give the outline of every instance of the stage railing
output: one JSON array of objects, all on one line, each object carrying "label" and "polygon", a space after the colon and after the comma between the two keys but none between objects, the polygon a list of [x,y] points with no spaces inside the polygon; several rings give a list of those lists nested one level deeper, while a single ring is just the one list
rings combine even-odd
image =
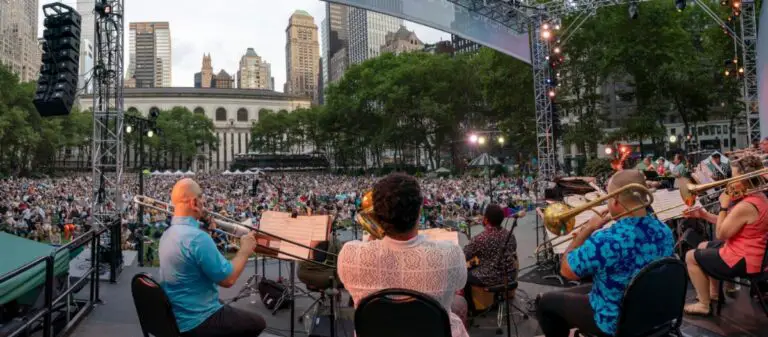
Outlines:
[{"label": "stage railing", "polygon": [[[99,237],[109,228],[105,227],[100,229],[93,229],[76,238],[72,241],[52,251],[49,255],[40,257],[10,272],[0,276],[0,284],[10,280],[40,265],[44,265],[45,273],[43,307],[29,314],[20,324],[3,337],[15,337],[24,332],[28,336],[40,329],[40,320],[42,320],[42,337],[67,336],[77,325],[94,307],[100,301],[99,292]],[[66,288],[54,298],[54,284],[56,276],[54,271],[55,257],[62,252],[70,252],[85,246],[90,243],[90,266],[80,279],[71,284],[68,280]],[[54,314],[62,307],[68,311],[70,303],[66,300],[74,291],[83,288],[86,282],[90,283],[88,300],[79,300],[79,309],[74,316],[65,315],[66,325],[58,331],[53,331],[54,323]]]}]

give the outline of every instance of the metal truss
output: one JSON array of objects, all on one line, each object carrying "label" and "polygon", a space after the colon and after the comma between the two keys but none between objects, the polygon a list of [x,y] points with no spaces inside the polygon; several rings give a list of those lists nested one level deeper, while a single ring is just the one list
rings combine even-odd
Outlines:
[{"label": "metal truss", "polygon": [[531,9],[535,8],[524,5],[520,0],[447,0],[455,5],[463,8],[497,22],[502,25],[521,33],[527,32],[531,18]]},{"label": "metal truss", "polygon": [[123,203],[121,189],[121,184],[123,173],[123,95],[123,0],[105,0],[105,5],[109,7],[104,13],[95,13],[94,73],[93,78],[94,89],[93,102],[92,175],[93,192],[91,203],[93,225],[99,227],[111,224],[118,216]]},{"label": "metal truss", "polygon": [[548,95],[551,88],[548,80],[552,78],[552,70],[549,65],[550,45],[549,41],[540,38],[541,28],[545,19],[544,14],[537,16],[531,25],[529,33],[534,87],[534,100],[536,115],[537,151],[539,172],[537,176],[539,196],[543,196],[549,182],[554,180],[556,169],[556,150],[553,137],[554,125],[553,120],[552,101]]},{"label": "metal truss", "polygon": [[761,135],[758,96],[757,55],[757,25],[756,18],[757,7],[754,0],[742,0],[740,20],[741,25],[742,55],[743,66],[744,70],[743,79],[744,84],[743,99],[745,106],[745,114],[747,119],[748,135],[748,140],[750,145],[754,142],[759,141]]}]

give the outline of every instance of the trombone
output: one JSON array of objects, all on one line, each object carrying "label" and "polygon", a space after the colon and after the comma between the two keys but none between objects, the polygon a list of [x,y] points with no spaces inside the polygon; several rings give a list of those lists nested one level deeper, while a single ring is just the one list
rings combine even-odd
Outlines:
[{"label": "trombone", "polygon": [[[337,254],[305,245],[301,243],[278,236],[251,226],[239,223],[234,219],[212,212],[207,212],[206,216],[208,216],[226,235],[237,238],[252,232],[304,248],[317,252],[327,254],[337,258]],[[171,215],[173,214],[174,207],[169,203],[141,195],[133,197],[133,203]],[[271,255],[277,256],[277,254],[282,254],[299,260],[305,262],[309,262],[321,266],[334,268],[336,267],[318,261],[286,252],[282,252],[278,249],[271,247],[261,245],[257,245],[259,249],[263,249]]]},{"label": "trombone", "polygon": [[[548,246],[559,245],[571,240],[571,236],[555,244],[551,243],[581,227],[585,224],[575,225],[575,216],[587,210],[592,210],[606,200],[615,197],[617,194],[632,190],[639,194],[641,192],[647,195],[645,202],[641,205],[633,208],[613,217],[614,220],[639,209],[650,206],[653,202],[653,196],[645,186],[638,184],[630,184],[614,192],[577,207],[571,207],[564,203],[555,203],[547,207],[544,211],[543,217],[545,228],[557,236],[542,243],[536,249],[536,254]],[[715,192],[707,195],[715,195],[724,192],[731,196],[735,201],[749,194],[768,191],[768,181],[766,177],[768,173],[768,167],[753,172],[727,179],[705,184],[693,184],[688,178],[679,178],[680,193],[683,203],[660,210],[655,210],[654,214],[665,212],[679,207],[695,205],[696,199],[707,191],[725,185],[726,189],[720,192]],[[660,220],[662,222],[681,217],[681,214]],[[699,207],[705,208],[719,202],[715,201]],[[746,180],[746,184],[735,184]]]},{"label": "trombone", "polygon": [[[761,191],[765,191],[768,187],[768,183],[765,176],[768,175],[768,168],[764,168],[759,170],[726,179],[704,184],[693,184],[690,179],[684,178],[679,178],[678,183],[680,190],[681,197],[686,205],[691,206],[696,203],[696,197],[711,189],[726,185],[725,193],[731,196],[732,199],[736,200],[740,199],[749,194]],[[746,180],[747,184],[735,184]],[[749,181],[753,179],[757,180],[757,183]]]},{"label": "trombone", "polygon": [[[542,248],[550,245],[553,241],[576,230],[585,224],[575,225],[577,215],[587,210],[591,210],[595,213],[594,208],[606,201],[622,194],[630,192],[642,200],[641,204],[629,209],[622,213],[611,218],[614,220],[641,209],[647,208],[653,203],[654,199],[652,194],[646,186],[637,183],[627,185],[617,190],[582,205],[576,207],[572,207],[562,202],[553,203],[544,209],[543,216],[543,221],[546,229],[557,236],[542,243],[536,248],[536,253],[540,252]],[[568,239],[557,244],[559,245],[571,239]]]}]

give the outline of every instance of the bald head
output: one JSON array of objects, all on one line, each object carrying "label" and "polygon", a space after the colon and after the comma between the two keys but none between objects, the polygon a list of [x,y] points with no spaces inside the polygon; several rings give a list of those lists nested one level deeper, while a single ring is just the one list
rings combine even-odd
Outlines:
[{"label": "bald head", "polygon": [[[639,184],[645,186],[645,176],[640,170],[623,170],[614,174],[610,179],[608,183],[608,193],[611,193],[625,186],[632,184]],[[618,199],[622,204],[629,205],[636,205],[643,202],[642,201],[641,197],[630,191],[619,195]]]},{"label": "bald head", "polygon": [[174,186],[171,193],[171,201],[174,206],[174,216],[195,216],[202,208],[202,204],[198,204],[196,199],[202,195],[202,191],[198,183],[190,178],[185,178],[178,181]]}]

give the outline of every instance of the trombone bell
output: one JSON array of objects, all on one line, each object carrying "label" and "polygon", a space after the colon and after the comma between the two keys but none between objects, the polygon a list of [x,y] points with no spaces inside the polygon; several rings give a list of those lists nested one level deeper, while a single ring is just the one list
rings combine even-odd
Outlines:
[{"label": "trombone bell", "polygon": [[355,221],[367,232],[375,239],[381,239],[385,236],[385,232],[374,214],[373,199],[373,191],[369,191],[364,194],[362,199],[360,211],[355,216]]},{"label": "trombone bell", "polygon": [[701,190],[697,187],[700,185],[693,184],[691,180],[687,178],[679,178],[678,181],[679,190],[681,197],[683,201],[688,207],[692,207],[696,202],[697,195]]},{"label": "trombone bell", "polygon": [[550,205],[544,209],[543,220],[545,228],[553,234],[558,236],[567,234],[573,231],[575,224],[575,217],[564,217],[563,215],[573,208],[562,202],[558,202]]}]

